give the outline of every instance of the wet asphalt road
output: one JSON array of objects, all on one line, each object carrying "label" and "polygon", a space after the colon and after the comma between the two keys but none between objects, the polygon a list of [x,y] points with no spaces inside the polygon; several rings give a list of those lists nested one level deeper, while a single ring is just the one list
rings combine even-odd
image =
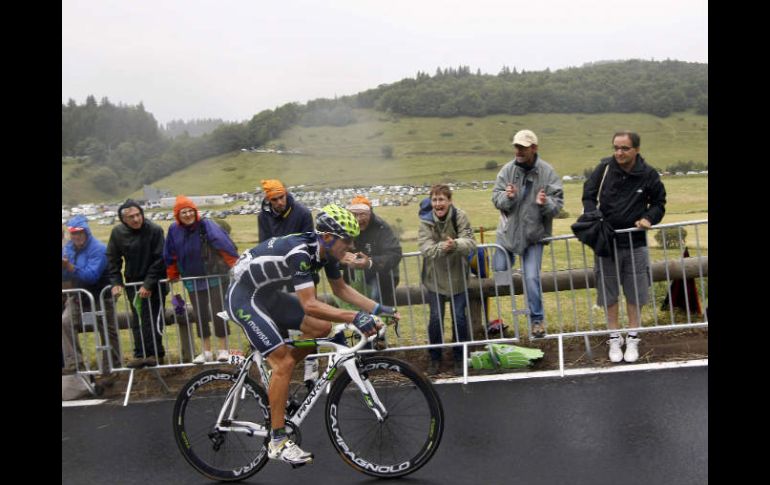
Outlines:
[{"label": "wet asphalt road", "polygon": [[[695,367],[562,378],[546,378],[437,386],[445,411],[445,431],[440,447],[430,462],[409,477],[381,482],[349,468],[335,453],[322,422],[322,402],[318,403],[302,427],[304,448],[315,452],[315,464],[296,469],[272,461],[244,484],[350,484],[359,483],[416,484],[629,484],[703,484],[708,482],[708,367]],[[142,403],[131,403],[125,408],[120,403],[62,409],[62,484],[137,484],[192,485],[213,483],[188,466],[178,451],[171,432],[172,399]]]}]

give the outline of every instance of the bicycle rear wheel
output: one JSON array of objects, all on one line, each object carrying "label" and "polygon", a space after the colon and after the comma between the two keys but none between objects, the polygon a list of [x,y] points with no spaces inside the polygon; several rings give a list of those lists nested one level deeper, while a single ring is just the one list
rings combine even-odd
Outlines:
[{"label": "bicycle rear wheel", "polygon": [[[269,437],[263,438],[236,432],[216,432],[214,427],[228,392],[235,383],[238,375],[226,370],[213,369],[202,372],[191,379],[181,390],[176,400],[173,413],[173,429],[176,442],[185,459],[200,473],[211,479],[225,481],[239,481],[254,475],[264,466],[267,460],[267,445]],[[238,403],[235,419],[260,424],[270,430],[270,415],[267,397],[263,389],[247,376]]]},{"label": "bicycle rear wheel", "polygon": [[404,476],[417,470],[430,460],[439,445],[443,431],[444,421],[442,404],[430,381],[410,365],[397,359],[381,356],[361,357],[359,372],[363,378],[368,378],[388,413],[382,424],[365,402],[362,394],[347,372],[338,377],[332,387],[326,406],[326,426],[333,445],[346,463],[358,471],[375,477],[390,478]]}]

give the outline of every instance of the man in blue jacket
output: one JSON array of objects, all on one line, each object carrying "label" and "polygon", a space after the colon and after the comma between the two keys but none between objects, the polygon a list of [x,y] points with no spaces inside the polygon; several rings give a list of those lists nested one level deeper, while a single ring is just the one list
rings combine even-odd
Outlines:
[{"label": "man in blue jacket", "polygon": [[[102,289],[109,285],[107,269],[106,246],[100,241],[93,237],[86,216],[76,215],[69,220],[66,225],[70,240],[62,247],[62,281],[69,283],[68,287],[86,290],[93,296],[98,311],[101,309],[100,296]],[[62,317],[62,348],[65,364],[62,374],[71,374],[78,370],[84,371],[90,369],[90,363],[84,363],[74,324],[81,321],[83,311],[92,311],[89,298],[81,293],[68,295]],[[109,345],[111,349],[113,367],[120,366],[119,342],[115,325],[113,304],[110,294],[106,293],[104,300],[104,308],[108,325],[107,334],[108,338],[106,342],[101,318],[96,318],[96,325],[102,340],[102,345]],[[103,353],[102,372],[109,372],[110,368],[107,354]]]}]

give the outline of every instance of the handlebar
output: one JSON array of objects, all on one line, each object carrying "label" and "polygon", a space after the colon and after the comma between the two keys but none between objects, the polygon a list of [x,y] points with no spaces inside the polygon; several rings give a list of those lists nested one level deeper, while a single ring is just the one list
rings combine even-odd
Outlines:
[{"label": "handlebar", "polygon": [[352,323],[341,323],[334,326],[333,329],[333,334],[346,330],[352,330],[360,336],[359,342],[354,346],[342,351],[342,353],[354,353],[360,350],[368,343],[373,341],[377,338],[383,338],[388,326],[376,316],[374,317],[383,324],[376,333],[368,337]]}]

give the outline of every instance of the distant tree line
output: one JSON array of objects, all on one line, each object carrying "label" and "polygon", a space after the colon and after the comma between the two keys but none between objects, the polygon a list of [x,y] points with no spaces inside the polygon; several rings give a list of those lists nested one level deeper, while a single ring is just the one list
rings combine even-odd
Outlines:
[{"label": "distant tree line", "polygon": [[472,73],[469,67],[438,69],[433,76],[419,71],[415,77],[339,99],[359,108],[372,108],[404,115],[433,117],[472,116],[478,117],[495,114],[523,115],[530,113],[595,113],[618,112],[623,113],[642,112],[664,117],[672,113],[691,109],[700,114],[708,114],[708,64],[674,61],[652,61],[631,60],[625,61],[596,63],[574,68],[526,72],[505,67],[496,75]]},{"label": "distant tree line", "polygon": [[211,132],[224,123],[223,119],[210,119],[196,119],[185,121],[180,119],[171,121],[160,127],[161,134],[167,138],[174,138],[181,135],[185,135],[193,137],[204,135]]}]

